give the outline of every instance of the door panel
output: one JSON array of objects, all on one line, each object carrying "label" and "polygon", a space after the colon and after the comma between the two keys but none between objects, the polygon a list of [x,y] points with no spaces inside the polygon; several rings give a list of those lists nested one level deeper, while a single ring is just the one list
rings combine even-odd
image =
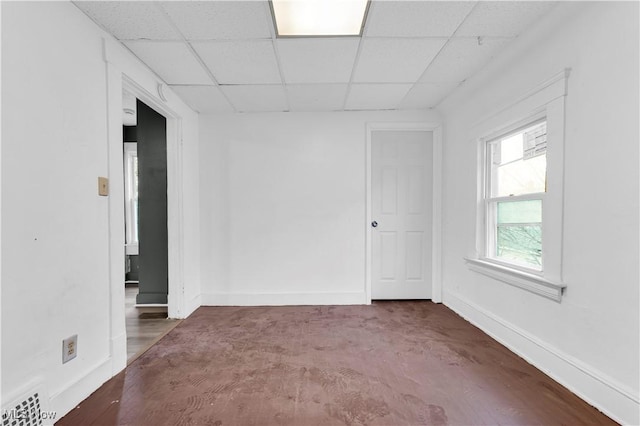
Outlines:
[{"label": "door panel", "polygon": [[422,260],[424,232],[419,232],[411,231],[406,233],[406,280],[423,280],[423,264]]},{"label": "door panel", "polygon": [[431,299],[432,215],[432,150],[433,134],[429,131],[373,131],[372,136],[372,220],[377,222],[377,227],[372,229],[372,299]]},{"label": "door panel", "polygon": [[424,194],[425,190],[424,183],[425,178],[424,175],[424,167],[418,166],[412,166],[408,172],[408,214],[424,214]]},{"label": "door panel", "polygon": [[397,172],[395,168],[384,168],[382,171],[382,191],[381,195],[382,207],[381,211],[385,214],[395,214],[397,211]]},{"label": "door panel", "polygon": [[397,241],[397,232],[380,232],[380,243],[381,259],[380,266],[381,270],[380,277],[381,280],[396,280]]}]

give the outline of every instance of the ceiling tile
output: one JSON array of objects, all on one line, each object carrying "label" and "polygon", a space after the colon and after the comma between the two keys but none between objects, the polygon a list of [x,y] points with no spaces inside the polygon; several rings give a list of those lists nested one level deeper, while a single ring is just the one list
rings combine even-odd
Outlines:
[{"label": "ceiling tile", "polygon": [[474,1],[376,1],[372,3],[367,22],[366,36],[401,37],[447,37],[451,36],[474,6]]},{"label": "ceiling tile", "polygon": [[213,82],[202,65],[196,58],[184,42],[168,42],[146,41],[138,40],[140,41],[127,41],[123,43],[146,64],[160,76],[167,84],[212,84]]},{"label": "ceiling tile", "polygon": [[401,109],[420,109],[433,108],[443,99],[457,87],[459,83],[419,83],[414,86],[407,94],[398,107]]},{"label": "ceiling tile", "polygon": [[234,111],[232,107],[221,92],[219,88],[215,86],[171,86],[171,89],[193,109],[200,113],[221,113]]},{"label": "ceiling tile", "polygon": [[284,77],[287,83],[347,83],[350,79],[360,40],[356,38],[338,38],[334,39],[324,38],[318,39],[305,38],[301,39],[281,39],[277,41],[279,55]]},{"label": "ceiling tile", "polygon": [[348,86],[347,84],[314,84],[312,85],[288,85],[287,89],[290,106],[290,111],[331,111],[342,110]]},{"label": "ceiling tile", "polygon": [[242,112],[279,111],[285,111],[288,109],[284,87],[280,85],[231,85],[227,86],[221,86],[221,90],[225,93],[234,106],[237,111]]},{"label": "ceiling tile", "polygon": [[272,23],[268,3],[264,0],[253,0],[251,1],[172,1],[159,3],[172,20],[188,40],[239,39],[271,38],[271,31]]},{"label": "ceiling tile", "polygon": [[207,42],[193,42],[192,45],[220,84],[260,84],[281,83],[280,75],[273,45],[271,40],[254,40],[252,41],[229,41]]},{"label": "ceiling tile", "polygon": [[462,82],[480,69],[505,45],[512,40],[507,38],[483,38],[480,45],[476,38],[452,38],[428,68],[420,80],[422,82]]},{"label": "ceiling tile", "polygon": [[398,83],[415,82],[422,74],[427,66],[445,43],[447,39],[365,39],[354,75],[354,82],[393,82]]},{"label": "ceiling tile", "polygon": [[345,109],[352,110],[395,109],[405,96],[412,86],[411,84],[353,84],[347,100]]},{"label": "ceiling tile", "polygon": [[558,2],[536,1],[481,1],[477,5],[457,31],[456,36],[490,36],[513,37],[518,35],[530,26],[535,23],[537,19],[552,8]]},{"label": "ceiling tile", "polygon": [[127,1],[77,1],[73,3],[100,25],[117,38],[132,40],[136,39],[159,40],[179,40],[180,36],[173,28],[162,11],[152,2]]}]

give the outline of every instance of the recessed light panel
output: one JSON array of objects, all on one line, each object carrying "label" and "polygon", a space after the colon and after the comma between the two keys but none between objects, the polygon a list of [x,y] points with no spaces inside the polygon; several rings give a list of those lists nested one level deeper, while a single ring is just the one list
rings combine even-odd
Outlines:
[{"label": "recessed light panel", "polygon": [[363,28],[368,4],[368,0],[271,0],[272,8],[278,37],[319,37],[342,36],[360,36]]}]

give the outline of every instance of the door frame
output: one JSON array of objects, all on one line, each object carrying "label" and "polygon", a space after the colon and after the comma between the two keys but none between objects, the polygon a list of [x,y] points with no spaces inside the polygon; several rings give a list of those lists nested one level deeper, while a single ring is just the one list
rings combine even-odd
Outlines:
[{"label": "door frame", "polygon": [[[180,141],[182,132],[182,119],[161,101],[148,92],[127,75],[123,74],[122,79],[123,89],[132,94],[166,119],[166,141],[167,169],[167,219],[168,291],[167,305],[169,318],[182,318],[181,313],[185,311],[183,306],[184,300],[184,287],[182,278],[183,264],[183,248],[182,193],[179,189],[182,185],[182,153]],[[123,157],[121,163],[125,162]]]},{"label": "door frame", "polygon": [[370,224],[373,219],[372,212],[372,137],[373,131],[433,131],[433,153],[432,212],[432,301],[436,303],[442,303],[441,260],[441,241],[442,237],[441,230],[442,154],[442,123],[428,122],[398,122],[392,123],[380,122],[380,123],[366,123],[366,181],[365,210],[365,283],[366,303],[371,305],[372,265],[372,230]]},{"label": "door frame", "polygon": [[109,265],[109,301],[110,349],[112,376],[125,368],[127,364],[127,352],[125,310],[125,291],[124,280],[125,274],[124,165],[122,117],[123,111],[123,89],[131,93],[147,105],[166,118],[167,128],[166,142],[167,148],[167,219],[168,241],[168,314],[170,318],[184,318],[186,311],[184,292],[184,228],[182,188],[183,184],[182,155],[182,117],[170,107],[171,103],[162,99],[164,84],[133,61],[130,57],[111,42],[103,39],[104,59],[106,66],[107,92],[107,156],[109,184],[109,245],[108,249]]}]

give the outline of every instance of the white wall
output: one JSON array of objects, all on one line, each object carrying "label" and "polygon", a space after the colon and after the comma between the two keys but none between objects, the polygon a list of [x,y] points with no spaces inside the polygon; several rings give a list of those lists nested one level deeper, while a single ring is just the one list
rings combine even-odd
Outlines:
[{"label": "white wall", "polygon": [[[553,17],[516,41],[513,46],[442,105],[446,120],[443,208],[445,302],[621,422],[639,423],[638,416],[638,173],[638,4],[578,4],[561,5]],[[109,87],[102,48],[104,33],[70,3],[2,3],[2,405],[31,381],[41,379],[60,416],[110,377],[110,307],[109,262],[109,198],[97,197],[96,177],[108,175],[107,93],[118,92]],[[190,115],[183,121],[183,195],[186,315],[199,304],[201,278],[204,304],[317,303],[364,303],[365,122],[438,121],[435,112],[357,112],[316,114],[246,114],[200,117]],[[572,68],[567,105],[564,278],[569,288],[560,305],[470,272],[461,259],[474,253],[476,147],[468,128],[488,111],[501,106],[567,66]],[[78,333],[79,357],[67,364],[61,365],[61,339]],[[126,73],[145,79],[143,86],[151,91],[157,78],[128,61]],[[176,111],[185,111],[178,100],[173,100]]]},{"label": "white wall", "polygon": [[[121,256],[110,258],[110,243],[122,240],[123,234],[116,238],[109,230],[124,220],[109,215],[122,209],[122,176],[109,175],[122,141],[121,114],[122,72],[137,82],[142,90],[155,90],[158,79],[100,29],[70,2],[2,2],[2,242],[2,408],[39,381],[45,404],[62,416],[124,366],[126,355],[114,340],[124,341],[124,284],[114,287],[113,271],[121,271],[124,280],[124,245],[120,244]],[[183,117],[182,154],[184,177],[182,214],[187,222],[184,227],[185,281],[184,297],[199,305],[199,235],[197,115],[171,94],[167,107]],[[62,339],[78,333],[78,357],[62,365]],[[111,197],[98,197],[97,176],[109,176],[111,183]],[[108,41],[113,62],[105,62],[103,39]]]},{"label": "white wall", "polygon": [[268,113],[200,116],[202,188],[202,284],[204,304],[314,304],[365,303],[365,166],[366,122],[435,122],[440,119],[434,112],[402,112]]},{"label": "white wall", "polygon": [[[544,21],[514,42],[496,61],[472,78],[457,92],[439,106],[445,117],[443,211],[443,270],[444,302],[490,333],[616,420],[638,425],[639,353],[639,185],[639,105],[639,54],[638,3],[563,3]],[[559,304],[467,270],[463,258],[475,253],[476,164],[477,152],[472,126],[488,114],[506,105],[566,67],[571,68],[566,103],[565,182],[563,276],[568,289]]]}]

